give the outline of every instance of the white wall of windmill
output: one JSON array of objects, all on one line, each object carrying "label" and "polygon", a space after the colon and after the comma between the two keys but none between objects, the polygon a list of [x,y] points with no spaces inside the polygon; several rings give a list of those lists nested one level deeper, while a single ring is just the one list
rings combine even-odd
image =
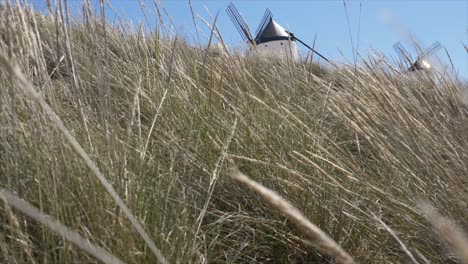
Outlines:
[{"label": "white wall of windmill", "polygon": [[217,57],[226,56],[228,56],[229,49],[227,45],[220,43],[212,43],[210,46],[210,55]]},{"label": "white wall of windmill", "polygon": [[435,84],[438,85],[440,77],[440,73],[434,68],[429,68],[431,69],[426,69],[414,71],[409,71],[406,73],[410,80],[417,80],[420,82],[431,84]]},{"label": "white wall of windmill", "polygon": [[435,73],[433,69],[424,69],[426,70],[410,71],[409,71],[406,73],[408,77],[412,78],[413,79],[425,80],[427,81],[431,79],[435,76]]},{"label": "white wall of windmill", "polygon": [[256,46],[258,55],[262,56],[278,58],[283,59],[292,59],[296,61],[298,60],[298,56],[297,45],[295,41],[285,40],[274,40],[276,41],[271,41],[259,44]]},{"label": "white wall of windmill", "polygon": [[468,107],[468,87],[465,86],[464,88],[463,85],[459,92],[460,99],[463,104]]}]

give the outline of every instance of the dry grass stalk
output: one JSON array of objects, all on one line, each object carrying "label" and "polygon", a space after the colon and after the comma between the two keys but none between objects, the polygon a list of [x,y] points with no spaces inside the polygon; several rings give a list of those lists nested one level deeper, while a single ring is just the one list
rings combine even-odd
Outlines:
[{"label": "dry grass stalk", "polygon": [[42,224],[61,236],[65,239],[102,262],[108,264],[124,264],[121,260],[100,247],[91,243],[88,239],[83,237],[76,232],[65,226],[51,216],[43,213],[38,209],[26,201],[20,198],[14,194],[6,190],[2,190],[0,193],[0,197],[10,206],[18,210]]},{"label": "dry grass stalk", "polygon": [[299,210],[286,200],[273,191],[256,182],[236,169],[230,173],[232,178],[246,185],[262,197],[267,203],[280,212],[293,222],[296,226],[307,234],[307,235],[322,253],[326,254],[334,258],[337,263],[350,264],[355,263],[352,257],[337,243],[318,227],[307,219]]},{"label": "dry grass stalk", "polygon": [[[37,263],[33,255],[33,247],[30,245],[32,244],[28,236],[23,232],[20,224],[20,220],[18,218],[14,213],[12,210],[11,206],[8,206],[6,199],[2,196],[2,192],[0,192],[0,199],[1,201],[2,199],[5,204],[4,208],[11,224],[11,225],[20,238],[19,241],[21,241],[19,244],[21,248],[27,256],[29,262],[33,264]],[[5,252],[3,252],[5,256],[6,256]]]},{"label": "dry grass stalk", "polygon": [[407,247],[401,240],[393,229],[392,229],[379,218],[374,214],[372,214],[374,218],[375,219],[389,232],[394,239],[398,242],[405,253],[411,260],[414,263],[419,263],[411,252]]}]

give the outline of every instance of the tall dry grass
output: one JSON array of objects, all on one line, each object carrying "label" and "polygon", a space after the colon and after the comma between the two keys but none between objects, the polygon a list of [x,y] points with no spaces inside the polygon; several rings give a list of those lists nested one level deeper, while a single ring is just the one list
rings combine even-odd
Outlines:
[{"label": "tall dry grass", "polygon": [[[273,209],[255,193],[228,177],[230,167],[235,167],[295,206],[305,219],[317,227],[358,263],[399,263],[404,262],[463,263],[465,256],[458,252],[465,247],[463,238],[447,241],[446,237],[464,238],[468,229],[467,212],[468,109],[461,96],[467,88],[461,82],[442,76],[410,76],[396,72],[391,65],[370,60],[361,68],[328,69],[318,64],[283,62],[231,54],[226,56],[206,49],[191,47],[184,38],[165,37],[163,27],[156,33],[143,35],[144,31],[107,23],[87,9],[84,21],[73,21],[63,4],[56,13],[49,15],[34,13],[29,8],[8,6],[6,1],[2,4],[0,20],[0,56],[3,60],[0,75],[0,187],[14,193],[91,243],[126,263],[153,263],[164,258],[170,263],[331,263],[334,257],[322,253],[296,225],[294,221]],[[0,263],[62,263],[97,262],[94,258],[34,219],[3,202],[0,211]],[[418,207],[420,199],[425,199],[450,220],[450,235],[433,229],[442,218]]]}]

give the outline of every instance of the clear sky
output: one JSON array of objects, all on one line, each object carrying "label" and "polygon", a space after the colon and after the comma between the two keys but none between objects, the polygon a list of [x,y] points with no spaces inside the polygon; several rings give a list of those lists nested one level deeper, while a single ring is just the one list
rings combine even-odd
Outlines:
[{"label": "clear sky", "polygon": [[[399,40],[415,57],[416,53],[412,45],[411,36],[414,36],[421,46],[425,47],[439,40],[450,55],[456,69],[464,80],[468,80],[468,55],[462,44],[468,45],[468,0],[462,0],[398,0],[346,1],[349,20],[348,24],[343,1],[333,0],[324,1],[316,0],[272,0],[268,1],[256,0],[232,0],[249,25],[254,32],[267,7],[271,10],[276,21],[304,41],[311,44],[317,33],[316,49],[326,56],[335,60],[353,62],[351,38],[361,54],[366,57],[374,49],[390,57],[397,57],[392,44]],[[219,12],[217,24],[226,43],[230,46],[242,46],[242,40],[226,13],[225,9],[231,1],[219,0],[191,0],[196,17],[196,22],[200,28],[200,42],[206,43],[210,31],[201,21],[200,17],[210,21],[209,12],[214,16]],[[155,0],[163,5],[172,19],[165,18],[166,24],[171,26],[173,32],[183,35],[191,41],[196,41],[197,39],[188,0]],[[137,0],[108,0],[119,15],[125,16],[135,24],[139,21],[146,23]],[[146,5],[146,11],[150,26],[154,29],[157,19],[153,0],[139,0]],[[445,64],[449,63],[445,50],[441,49],[436,56]],[[76,11],[81,1],[69,0]],[[34,0],[35,6],[44,1]],[[111,20],[112,15],[109,11],[108,15]]]}]

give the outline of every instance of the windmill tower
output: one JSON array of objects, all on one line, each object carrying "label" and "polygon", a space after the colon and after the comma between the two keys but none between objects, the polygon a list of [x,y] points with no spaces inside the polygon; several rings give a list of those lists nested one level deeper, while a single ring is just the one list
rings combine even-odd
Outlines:
[{"label": "windmill tower", "polygon": [[273,20],[272,15],[269,9],[266,9],[264,17],[258,27],[256,31],[255,44],[259,53],[269,56],[277,56],[291,58],[297,61],[298,54],[296,41],[291,33],[285,30],[283,27]]},{"label": "windmill tower", "polygon": [[250,45],[251,50],[255,50],[258,54],[272,57],[276,57],[297,60],[298,58],[297,42],[302,44],[323,59],[328,62],[335,65],[311,47],[299,39],[292,33],[286,30],[274,20],[271,11],[267,8],[261,21],[255,33],[255,37],[253,37],[247,24],[235,6],[231,3],[227,8],[226,11],[228,15],[244,41]]},{"label": "windmill tower", "polygon": [[405,66],[406,64],[406,72],[425,71],[432,71],[433,67],[430,62],[429,58],[439,50],[442,46],[440,42],[436,41],[429,47],[420,53],[418,57],[413,60],[410,54],[403,46],[400,42],[395,43],[393,46],[394,49],[403,61],[406,61]]}]

